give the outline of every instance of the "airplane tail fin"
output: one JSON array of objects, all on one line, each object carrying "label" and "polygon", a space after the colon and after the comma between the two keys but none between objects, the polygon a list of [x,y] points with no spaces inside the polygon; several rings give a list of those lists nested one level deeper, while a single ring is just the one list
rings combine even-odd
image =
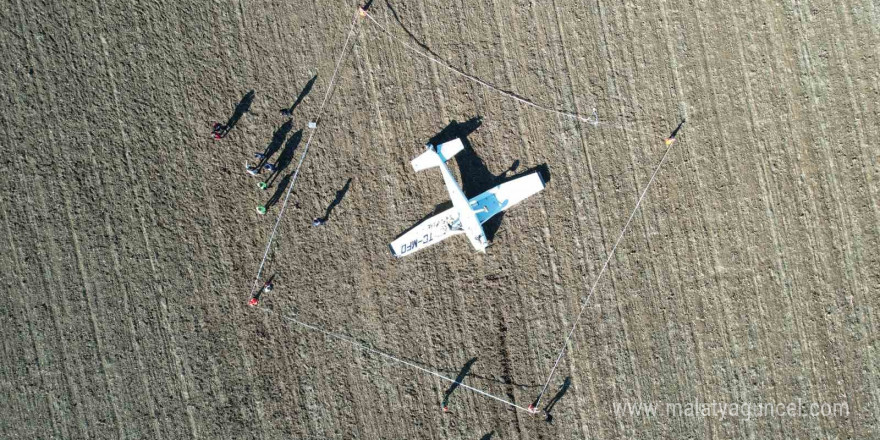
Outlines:
[{"label": "airplane tail fin", "polygon": [[457,154],[462,151],[464,146],[459,138],[444,143],[426,151],[411,161],[411,163],[415,171],[419,171],[438,166],[442,163],[450,159]]}]

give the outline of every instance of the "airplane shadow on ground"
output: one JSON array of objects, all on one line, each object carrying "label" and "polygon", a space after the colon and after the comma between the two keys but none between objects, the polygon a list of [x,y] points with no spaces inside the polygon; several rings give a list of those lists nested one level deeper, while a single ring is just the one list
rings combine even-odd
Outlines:
[{"label": "airplane shadow on ground", "polygon": [[[483,161],[474,151],[467,142],[463,142],[465,146],[464,150],[455,157],[462,180],[462,190],[469,199],[474,197],[496,186],[537,171],[541,176],[545,184],[550,181],[550,174],[547,165],[543,164],[530,168],[518,173],[513,174],[519,166],[519,160],[515,160],[508,169],[497,175],[492,174],[488,169]],[[487,240],[492,241],[495,237],[506,212],[502,211],[485,222],[483,227]]]},{"label": "airplane shadow on ground", "polygon": [[[483,160],[476,154],[467,137],[479,128],[482,123],[482,117],[476,116],[464,122],[451,121],[448,125],[437,134],[426,142],[435,146],[457,138],[461,139],[464,149],[454,157],[461,177],[461,188],[467,198],[472,198],[498,185],[536,171],[540,174],[545,184],[550,182],[549,168],[544,163],[513,175],[521,162],[517,159],[502,173],[495,175],[490,171]],[[492,241],[501,225],[505,212],[501,212],[484,223],[483,227],[487,240]],[[427,219],[452,207],[451,202],[447,201],[436,206],[434,210],[405,231],[401,235],[411,230]]]},{"label": "airplane shadow on ground", "polygon": [[[508,168],[498,175],[493,174],[473,148],[467,137],[477,129],[482,123],[481,117],[477,116],[465,122],[460,123],[454,120],[430,140],[429,142],[435,145],[457,138],[461,139],[464,146],[463,151],[456,155],[455,159],[461,178],[462,190],[469,199],[474,197],[485,191],[503,183],[536,171],[540,172],[545,184],[551,180],[548,167],[544,164],[531,168],[520,173],[514,174],[519,166],[521,161],[515,160]],[[488,240],[493,240],[502,222],[505,212],[501,212],[493,217],[483,224],[484,231]]]}]

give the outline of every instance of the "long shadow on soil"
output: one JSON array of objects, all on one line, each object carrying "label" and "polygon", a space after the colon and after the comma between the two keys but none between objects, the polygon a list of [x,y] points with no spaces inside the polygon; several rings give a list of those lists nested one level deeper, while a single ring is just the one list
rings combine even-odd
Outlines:
[{"label": "long shadow on soil", "polygon": [[298,147],[302,139],[303,134],[303,130],[299,130],[287,139],[286,143],[275,164],[275,170],[266,181],[267,186],[271,187],[273,183],[282,172],[289,166],[292,161],[294,153]]},{"label": "long shadow on soil", "polygon": [[255,95],[254,90],[251,90],[244,95],[244,96],[236,106],[232,115],[226,123],[226,132],[231,131],[238,122],[244,113],[248,112]]},{"label": "long shadow on soil", "polygon": [[546,416],[546,420],[548,423],[552,423],[553,417],[551,413],[553,408],[566,393],[569,388],[571,384],[571,378],[569,375],[564,381],[558,392],[556,394],[548,403],[545,407],[544,412]]},{"label": "long shadow on soil", "polygon": [[334,199],[328,206],[325,211],[324,216],[319,219],[325,222],[328,220],[332,211],[342,200],[346,194],[349,188],[353,178],[349,178],[341,189],[337,191]]},{"label": "long shadow on soil", "polygon": [[275,205],[279,201],[281,196],[285,191],[290,182],[291,177],[293,173],[288,173],[285,177],[281,179],[274,193],[266,203],[264,208],[268,209]]},{"label": "long shadow on soil", "polygon": [[308,81],[303,89],[299,94],[295,101],[289,108],[283,109],[285,111],[289,114],[293,114],[292,113],[309,93],[318,77],[317,73]]},{"label": "long shadow on soil", "polygon": [[678,125],[672,132],[668,138],[669,139],[674,139],[677,135],[680,130],[683,126],[686,121],[685,119],[682,119],[680,123]]},{"label": "long shadow on soil", "polygon": [[460,371],[457,376],[454,383],[448,388],[444,394],[442,405],[445,409],[448,405],[448,402],[451,395],[458,387],[467,376],[470,369],[477,359],[478,358],[474,357],[467,362]]},{"label": "long shadow on soil", "polygon": [[269,160],[280,148],[288,134],[292,128],[293,124],[293,120],[288,120],[277,129],[275,131],[270,142],[263,151],[263,157],[256,166],[259,168],[266,164]]},{"label": "long shadow on soil", "polygon": [[[461,370],[452,370],[425,363],[421,361],[401,355],[396,354],[391,351],[383,349],[362,338],[355,338],[356,341],[364,346],[371,347],[379,351],[392,355],[397,358],[429,370],[449,374],[456,372],[461,373]],[[521,383],[513,382],[509,377],[505,376],[501,378],[496,378],[472,373],[469,368],[463,377],[468,377],[483,381],[512,386],[518,388],[539,388],[543,387],[543,383]]]},{"label": "long shadow on soil", "polygon": [[[262,297],[263,289],[261,288],[254,293],[253,297],[259,300]],[[273,273],[266,281],[266,283],[272,283],[276,276],[277,275]]]}]

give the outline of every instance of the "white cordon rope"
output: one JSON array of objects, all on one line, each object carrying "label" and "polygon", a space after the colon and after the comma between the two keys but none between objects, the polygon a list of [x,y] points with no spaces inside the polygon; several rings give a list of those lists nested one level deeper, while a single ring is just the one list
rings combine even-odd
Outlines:
[{"label": "white cordon rope", "polygon": [[282,319],[292,322],[302,327],[322,333],[326,337],[346,342],[361,350],[376,354],[391,361],[399,363],[429,374],[446,381],[455,384],[471,391],[524,411],[529,411],[529,409],[476,388],[470,386],[439,373],[425,368],[411,362],[373,348],[357,341],[350,337],[328,331],[316,326],[298,320],[291,316],[278,313],[273,310],[260,306],[258,308],[269,314],[274,314]]},{"label": "white cordon rope", "polygon": [[[541,105],[494,86],[443,61],[415,47],[392,34],[386,27],[381,24],[370,14],[365,11],[362,13],[380,29],[392,39],[411,51],[428,60],[454,73],[477,83],[496,92],[528,106],[569,118],[589,123],[595,126],[599,125],[598,114],[597,110],[593,107],[592,118],[586,118],[575,113],[555,109]],[[616,241],[583,303],[573,326],[564,341],[546,382],[535,401],[526,411],[535,412],[542,396],[546,391],[559,364],[565,353],[568,344],[584,312],[586,307],[617,248],[652,183],[674,144],[674,140],[669,145],[640,196],[634,208]],[[631,131],[638,131],[630,128]]]},{"label": "white cordon rope", "polygon": [[560,362],[566,351],[567,346],[598,284],[618,246],[625,234],[633,218],[644,198],[649,188],[663,164],[668,154],[673,147],[675,142],[672,137],[670,142],[664,154],[652,174],[648,182],[645,186],[635,206],[606,259],[590,290],[588,295],[581,305],[579,313],[571,329],[563,342],[562,346],[545,384],[531,407],[537,408],[541,398],[547,389]]},{"label": "white cordon rope", "polygon": [[[347,336],[331,332],[310,324],[298,320],[291,316],[279,314],[262,306],[256,307],[269,314],[274,314],[285,320],[322,334],[326,337],[346,342],[361,350],[376,354],[388,360],[402,364],[510,406],[531,413],[535,413],[541,398],[546,391],[591,297],[649,188],[675,142],[669,145],[650,178],[590,290],[570,331],[564,341],[546,382],[534,403],[527,408],[484,391],[462,383],[439,373],[365,345]],[[408,49],[454,73],[476,82],[498,93],[515,100],[525,105],[566,117],[595,125],[599,124],[597,110],[593,109],[592,120],[571,112],[559,110],[540,105],[509,92],[498,88],[443,61],[421,51],[393,35],[362,8],[358,8],[349,28],[343,48],[335,66],[334,71],[314,122],[319,125],[326,104],[333,91],[334,84],[341,64],[348,51],[351,39],[357,32],[352,32],[357,24],[359,15],[367,18],[393,39]],[[311,130],[302,154],[295,170],[270,236],[249,295],[253,296],[257,291],[260,278],[271,248],[301,167],[307,155],[313,136],[317,130],[317,126]]]},{"label": "white cordon rope", "polygon": [[316,124],[315,128],[311,129],[305,146],[293,175],[282,205],[271,233],[254,281],[250,294],[252,296],[256,293],[259,285],[259,281],[272,244],[274,240],[277,230],[286,208],[288,200],[297,179],[300,169],[309,150],[310,144],[314,135],[317,131],[327,101],[332,92],[336,77],[341,63],[348,50],[349,45],[353,32],[355,26],[358,21],[358,13],[355,14],[347,33],[347,37],[343,46],[342,52],[337,60],[335,68],[323,100],[317,113],[317,117],[313,120]]},{"label": "white cordon rope", "polygon": [[[324,330],[318,327],[298,320],[290,316],[275,314],[281,318],[311,330],[317,331],[328,337],[346,342],[362,350],[380,355],[384,358],[410,367],[452,383],[479,394],[524,411],[530,411],[524,407],[484,391],[462,383],[437,372],[433,371],[360,343],[349,337]],[[278,226],[282,218],[302,164],[308,152],[311,141],[318,128],[314,127],[311,131],[297,166],[295,170],[265,250],[250,293],[252,298],[259,287],[259,281],[272,244],[276,235]],[[319,124],[324,108],[332,92],[339,68],[349,47],[349,42],[353,34],[353,30],[358,20],[358,15],[365,15],[366,11],[359,8],[351,24],[341,53],[338,59],[326,93],[314,121]],[[263,307],[257,307],[268,313],[276,313],[271,310]]]}]

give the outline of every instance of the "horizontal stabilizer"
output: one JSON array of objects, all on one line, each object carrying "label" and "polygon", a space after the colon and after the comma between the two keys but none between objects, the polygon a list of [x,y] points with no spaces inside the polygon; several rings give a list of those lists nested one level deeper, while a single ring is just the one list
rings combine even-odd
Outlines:
[{"label": "horizontal stabilizer", "polygon": [[444,143],[426,151],[411,161],[411,163],[415,171],[419,171],[438,166],[442,163],[445,162],[463,150],[463,144],[459,138]]},{"label": "horizontal stabilizer", "polygon": [[463,150],[464,147],[462,141],[458,138],[444,143],[436,147],[438,153],[442,158],[443,162],[447,161]]}]

